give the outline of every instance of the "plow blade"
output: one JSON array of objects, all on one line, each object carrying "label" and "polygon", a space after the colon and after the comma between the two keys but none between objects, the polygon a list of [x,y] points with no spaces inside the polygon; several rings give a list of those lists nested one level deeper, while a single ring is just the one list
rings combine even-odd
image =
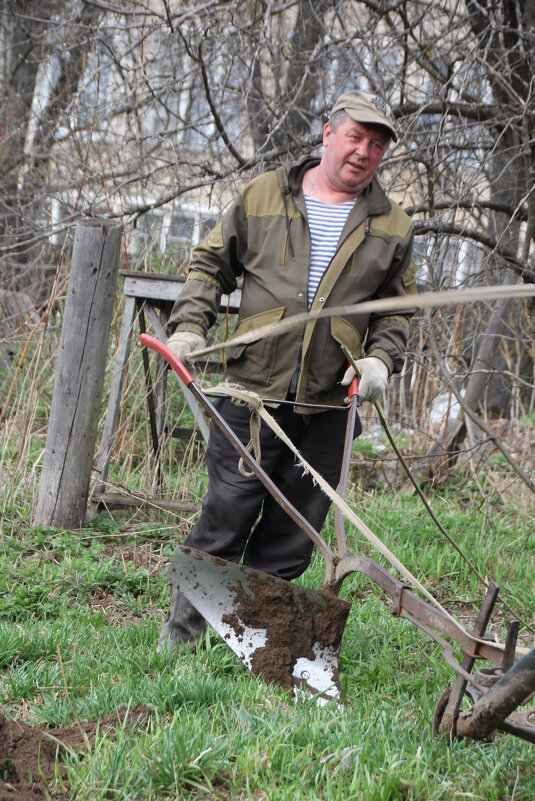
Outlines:
[{"label": "plow blade", "polygon": [[173,559],[180,589],[254,675],[261,675],[266,682],[277,684],[288,690],[303,691],[329,699],[339,696],[338,660],[342,637],[351,605],[324,591],[315,591],[196,550],[185,546],[178,546]]}]

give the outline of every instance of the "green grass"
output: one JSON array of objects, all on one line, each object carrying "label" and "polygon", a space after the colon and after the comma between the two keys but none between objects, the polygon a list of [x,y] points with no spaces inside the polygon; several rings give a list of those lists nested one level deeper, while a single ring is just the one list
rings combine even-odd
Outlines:
[{"label": "green grass", "polygon": [[[0,534],[0,694],[4,713],[37,724],[63,726],[75,720],[99,720],[123,706],[133,709],[144,704],[151,712],[149,719],[120,727],[114,736],[103,728],[88,754],[72,753],[67,761],[71,797],[78,799],[247,799],[281,801],[328,799],[347,801],[447,801],[467,798],[494,801],[532,799],[535,794],[535,763],[532,745],[499,732],[493,743],[451,743],[433,737],[431,725],[434,703],[453,677],[437,645],[409,622],[392,617],[378,589],[361,576],[345,580],[342,595],[353,602],[339,661],[345,704],[318,707],[255,679],[214,632],[208,635],[205,648],[195,653],[157,655],[154,645],[167,599],[165,575],[146,554],[171,555],[175,533],[166,524],[140,524],[103,515],[91,529],[75,532],[24,526],[19,519]],[[478,508],[479,499],[464,486],[464,493],[446,493],[432,502],[442,522],[487,578],[498,578],[519,616],[531,622],[535,619],[534,564],[535,535],[528,517],[502,503],[499,510]],[[484,592],[460,558],[433,527],[415,498],[387,494],[351,503],[403,562],[455,612],[458,603],[474,614]],[[317,554],[301,582],[317,587],[322,583],[323,565]],[[371,553],[358,534],[347,527],[351,550]],[[504,637],[500,615],[494,629]]]}]

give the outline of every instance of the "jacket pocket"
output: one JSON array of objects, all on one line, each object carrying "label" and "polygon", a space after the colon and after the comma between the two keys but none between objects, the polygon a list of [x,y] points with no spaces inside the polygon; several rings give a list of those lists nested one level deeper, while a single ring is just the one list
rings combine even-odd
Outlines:
[{"label": "jacket pocket", "polygon": [[281,264],[283,268],[288,267],[290,260],[292,250],[291,241],[291,232],[292,228],[293,218],[290,218],[288,227],[285,234],[283,245],[282,257]]},{"label": "jacket pocket", "polygon": [[385,275],[385,268],[387,269],[391,262],[392,257],[391,248],[391,243],[392,237],[388,232],[372,227],[366,234],[364,239],[352,256],[349,262],[349,274],[356,274],[359,270],[361,274],[365,271],[366,275],[373,274],[377,274],[379,284]]},{"label": "jacket pocket", "polygon": [[344,318],[336,315],[331,318],[331,335],[335,341],[344,346],[352,355],[356,359],[360,358],[363,352],[362,343],[362,338],[358,330]]},{"label": "jacket pocket", "polygon": [[278,322],[282,317],[285,311],[285,307],[280,307],[268,310],[252,315],[241,320],[237,328],[233,333],[231,338],[237,337],[243,334],[249,333],[264,326]]},{"label": "jacket pocket", "polygon": [[[416,270],[416,266],[414,261],[412,258],[406,270],[402,275],[402,280],[403,286],[407,289],[414,286],[415,287]],[[415,289],[412,290],[415,291]]]},{"label": "jacket pocket", "polygon": [[[246,353],[250,355],[255,354],[251,367],[266,370],[270,367],[270,352],[278,338],[274,337],[265,338],[260,335],[250,342],[238,344],[227,349],[227,365],[238,362]],[[279,307],[246,317],[242,320],[233,334],[230,341],[244,334],[254,333],[257,329],[276,323],[283,317],[286,307]]]}]

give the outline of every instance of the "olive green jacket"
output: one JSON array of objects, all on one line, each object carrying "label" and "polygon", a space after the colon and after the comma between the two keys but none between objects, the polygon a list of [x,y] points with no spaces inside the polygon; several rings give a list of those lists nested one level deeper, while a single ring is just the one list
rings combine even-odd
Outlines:
[{"label": "olive green jacket", "polygon": [[[307,290],[310,250],[310,237],[301,183],[306,169],[317,164],[317,160],[308,160],[288,171],[282,167],[253,179],[234,200],[220,222],[194,250],[185,286],[173,308],[169,324],[177,330],[191,330],[204,336],[216,318],[222,293],[229,293],[236,288],[238,278],[243,277],[240,313],[235,335],[252,331],[256,328],[307,311]],[[225,379],[240,384],[264,396],[286,398],[291,382],[298,402],[341,403],[348,390],[339,384],[347,365],[340,345],[345,345],[355,358],[373,355],[383,360],[391,373],[401,370],[411,314],[371,314],[358,312],[349,315],[328,317],[310,321],[285,333],[228,349]],[[410,219],[398,205],[389,200],[375,177],[350,212],[337,250],[318,287],[311,311],[415,292],[415,268],[411,257],[413,234]]]}]

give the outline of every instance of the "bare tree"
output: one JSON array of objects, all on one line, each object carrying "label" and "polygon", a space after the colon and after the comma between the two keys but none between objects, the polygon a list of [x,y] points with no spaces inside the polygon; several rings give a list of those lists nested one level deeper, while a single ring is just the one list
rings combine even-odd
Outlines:
[{"label": "bare tree", "polygon": [[43,217],[47,213],[53,186],[54,150],[62,127],[69,127],[69,113],[80,82],[99,13],[96,9],[79,2],[61,3],[54,0],[43,2],[28,0],[3,0],[0,15],[2,51],[4,55],[0,80],[2,103],[2,149],[0,159],[0,229],[2,233],[2,274],[4,282],[8,279],[14,289],[26,288],[40,278],[32,268],[42,245]]},{"label": "bare tree", "polygon": [[[77,215],[105,213],[125,222],[128,266],[178,271],[185,253],[238,185],[259,171],[315,152],[321,143],[322,124],[336,96],[351,87],[380,93],[392,105],[400,131],[399,142],[391,149],[381,177],[386,187],[414,217],[420,288],[424,289],[533,280],[534,39],[533,13],[528,2],[410,2],[378,3],[374,0],[208,0],[202,4],[177,0],[73,0],[64,3],[3,0],[0,14],[2,119],[0,269],[3,290],[22,289],[38,304],[52,295],[54,284],[44,265],[58,266],[63,232]],[[471,410],[502,408],[505,414],[533,409],[532,307],[514,304],[435,312],[432,321],[441,359]],[[423,329],[415,329],[412,378],[399,384],[406,418],[423,420],[420,404],[431,410],[435,394],[442,390]],[[447,452],[465,436],[462,421],[436,434],[437,452]]]}]

